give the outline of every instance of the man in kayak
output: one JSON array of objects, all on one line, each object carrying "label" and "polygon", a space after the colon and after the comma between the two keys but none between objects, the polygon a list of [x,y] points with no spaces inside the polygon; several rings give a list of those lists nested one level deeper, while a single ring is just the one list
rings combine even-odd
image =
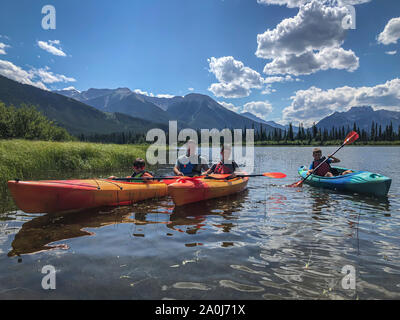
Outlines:
[{"label": "man in kayak", "polygon": [[[341,160],[331,155],[327,157],[329,158],[326,160],[326,157],[322,157],[322,150],[318,148],[314,148],[313,150],[313,154],[314,160],[311,164],[308,171],[308,174],[314,174],[319,176],[328,177],[333,177],[334,175],[334,169],[329,165],[332,163],[339,163]],[[353,172],[350,170],[346,170],[340,175],[344,175]],[[319,165],[323,162],[324,161],[325,161],[320,167]],[[315,168],[319,167],[315,172],[315,169]]]},{"label": "man in kayak", "polygon": [[202,171],[208,170],[207,160],[203,157],[197,154],[197,145],[195,141],[189,140],[187,143],[187,147],[186,154],[178,158],[173,170],[176,176],[197,176],[202,174]]},{"label": "man in kayak", "polygon": [[[135,162],[133,164],[133,169],[134,171],[132,175],[127,177],[128,178],[142,178],[144,179],[153,177],[153,174],[145,169],[146,168],[146,164],[144,160],[141,158],[136,158]],[[114,176],[112,176],[107,179],[113,179],[117,178]]]},{"label": "man in kayak", "polygon": [[227,146],[222,145],[221,152],[221,161],[218,163],[213,165],[210,169],[205,172],[206,175],[214,173],[215,174],[230,174],[232,175],[228,177],[230,178],[234,178],[235,176],[235,172],[239,172],[239,167],[236,162],[232,160],[231,163],[225,163],[227,158],[228,160],[231,154],[231,146],[229,145],[225,145]]}]

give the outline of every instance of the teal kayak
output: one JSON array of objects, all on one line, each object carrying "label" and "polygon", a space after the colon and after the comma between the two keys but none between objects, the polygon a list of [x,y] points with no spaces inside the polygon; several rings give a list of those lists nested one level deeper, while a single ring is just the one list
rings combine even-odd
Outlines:
[{"label": "teal kayak", "polygon": [[[392,179],[382,175],[365,171],[353,171],[353,173],[342,175],[339,174],[348,169],[337,167],[331,167],[336,170],[339,175],[332,177],[323,177],[315,175],[312,175],[303,182],[315,187],[325,188],[340,191],[372,195],[380,197],[387,196],[391,185]],[[301,166],[298,171],[299,175],[304,179],[307,175],[307,169],[305,166]]]}]

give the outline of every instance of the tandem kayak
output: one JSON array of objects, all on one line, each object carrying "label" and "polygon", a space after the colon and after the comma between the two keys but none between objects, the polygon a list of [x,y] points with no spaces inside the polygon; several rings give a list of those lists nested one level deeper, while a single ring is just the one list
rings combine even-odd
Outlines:
[{"label": "tandem kayak", "polygon": [[[334,190],[364,194],[368,194],[380,197],[387,196],[388,192],[390,188],[392,179],[382,175],[365,171],[354,171],[353,173],[331,177],[323,177],[315,175],[312,175],[303,182],[315,187],[327,188]],[[307,175],[307,168],[303,166],[298,169],[299,175],[304,179]],[[337,167],[332,167],[340,173],[348,169]]]},{"label": "tandem kayak", "polygon": [[125,182],[106,179],[93,179],[91,180],[60,180],[38,181],[8,181],[8,187],[15,202],[18,207],[25,212],[30,213],[47,213],[73,211],[84,209],[108,206],[129,205],[136,202],[151,198],[156,198],[166,196],[168,191],[167,184],[175,181],[175,180],[136,182]]},{"label": "tandem kayak", "polygon": [[248,182],[248,177],[240,178],[238,177],[233,179],[227,180],[223,178],[230,176],[228,175],[210,175],[211,178],[205,178],[201,177],[188,179],[179,179],[168,185],[168,192],[176,206],[181,206],[187,204],[230,195],[236,193],[243,191],[246,187]]}]

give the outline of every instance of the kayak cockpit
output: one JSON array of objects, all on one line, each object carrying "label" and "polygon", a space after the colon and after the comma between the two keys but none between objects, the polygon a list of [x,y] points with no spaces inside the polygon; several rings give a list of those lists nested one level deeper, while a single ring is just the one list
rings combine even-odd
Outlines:
[{"label": "kayak cockpit", "polygon": [[[314,175],[313,174],[304,182],[312,186],[331,189],[339,191],[345,191],[357,193],[368,194],[376,196],[387,196],[390,188],[392,179],[380,174],[366,171],[354,171],[351,173],[345,175],[341,175],[341,173],[349,169],[338,167],[332,167],[337,175],[330,177],[325,177]],[[298,173],[303,179],[307,177],[308,170],[305,166],[299,167]]]}]

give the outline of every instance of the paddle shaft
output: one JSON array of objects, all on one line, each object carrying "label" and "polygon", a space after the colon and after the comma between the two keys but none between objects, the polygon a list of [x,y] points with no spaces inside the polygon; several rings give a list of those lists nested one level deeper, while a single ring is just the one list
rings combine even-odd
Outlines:
[{"label": "paddle shaft", "polygon": [[247,175],[236,175],[236,177],[260,177],[265,175],[262,174],[251,174]]},{"label": "paddle shaft", "polygon": [[[140,177],[136,178],[132,177],[126,178],[115,178],[111,180],[122,181],[141,180],[167,180],[183,178],[190,179],[194,178],[198,178],[199,176],[190,177],[184,176],[186,177],[175,176],[177,177],[143,177],[145,178]],[[257,174],[241,175],[239,174],[235,176],[240,178],[247,177],[259,177],[266,176],[263,174]],[[212,176],[204,176],[206,177],[213,178]],[[217,179],[221,179],[219,178],[214,178]]]},{"label": "paddle shaft", "polygon": [[[122,181],[140,180],[166,180],[177,179],[180,177],[178,176],[174,177],[139,177],[118,178],[111,179],[111,180]],[[191,176],[190,178],[192,178]]]}]

